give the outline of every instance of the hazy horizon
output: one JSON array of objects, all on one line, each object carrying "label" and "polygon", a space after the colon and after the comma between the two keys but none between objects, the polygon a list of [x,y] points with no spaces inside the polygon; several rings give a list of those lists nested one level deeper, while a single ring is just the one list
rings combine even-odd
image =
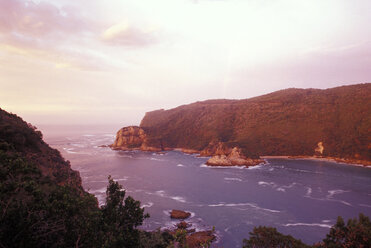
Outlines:
[{"label": "hazy horizon", "polygon": [[288,88],[326,88],[370,82],[371,74],[371,30],[368,26],[371,21],[371,2],[366,0],[351,2],[345,0],[309,1],[280,0],[276,1],[236,0],[113,0],[109,1],[85,0],[0,0],[0,107],[9,112],[13,112],[36,126],[55,125],[94,125],[101,126],[138,125],[146,112],[158,109],[167,109],[194,102],[212,99],[245,99]]}]

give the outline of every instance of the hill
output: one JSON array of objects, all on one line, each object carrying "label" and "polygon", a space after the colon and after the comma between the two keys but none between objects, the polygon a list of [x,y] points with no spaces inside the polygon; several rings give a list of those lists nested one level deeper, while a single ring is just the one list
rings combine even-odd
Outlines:
[{"label": "hill", "polygon": [[181,106],[168,110],[158,110],[146,113],[140,125],[147,135],[147,145],[152,147],[167,148],[183,148],[201,151],[214,143],[221,142],[229,147],[239,146],[248,157],[255,157],[265,155],[311,156],[315,154],[327,157],[333,157],[350,159],[371,160],[371,137],[370,133],[371,123],[371,83],[362,84],[338,87],[323,90],[317,89],[286,89],[261,96],[243,100],[210,100]]}]

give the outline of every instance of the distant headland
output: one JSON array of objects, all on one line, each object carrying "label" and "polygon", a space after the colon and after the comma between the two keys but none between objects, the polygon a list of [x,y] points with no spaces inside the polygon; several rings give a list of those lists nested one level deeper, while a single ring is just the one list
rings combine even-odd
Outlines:
[{"label": "distant headland", "polygon": [[263,156],[285,156],[293,158],[328,158],[341,162],[371,166],[371,83],[366,83],[322,90],[318,89],[287,89],[248,99],[240,100],[209,100],[190,104],[167,110],[158,110],[146,113],[139,126],[131,126],[120,129],[117,133],[115,142],[109,147],[119,150],[137,150],[158,152],[177,149],[187,153],[197,153],[201,156],[211,156],[207,163],[211,166],[250,166],[264,163]]}]

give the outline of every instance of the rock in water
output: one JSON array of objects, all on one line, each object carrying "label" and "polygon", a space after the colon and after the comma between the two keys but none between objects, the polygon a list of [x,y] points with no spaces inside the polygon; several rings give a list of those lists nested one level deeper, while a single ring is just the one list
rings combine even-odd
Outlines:
[{"label": "rock in water", "polygon": [[170,214],[170,217],[174,219],[185,219],[191,216],[191,213],[180,210],[172,210]]}]

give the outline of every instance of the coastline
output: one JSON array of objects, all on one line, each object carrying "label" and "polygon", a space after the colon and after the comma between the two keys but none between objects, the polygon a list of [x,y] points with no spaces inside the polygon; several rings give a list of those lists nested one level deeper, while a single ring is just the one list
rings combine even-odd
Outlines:
[{"label": "coastline", "polygon": [[367,168],[371,168],[371,161],[362,160],[348,159],[339,158],[333,157],[325,157],[305,156],[292,156],[284,155],[282,156],[260,156],[260,158],[265,159],[293,159],[293,160],[297,159],[312,160],[321,161],[334,162],[342,164]]}]

